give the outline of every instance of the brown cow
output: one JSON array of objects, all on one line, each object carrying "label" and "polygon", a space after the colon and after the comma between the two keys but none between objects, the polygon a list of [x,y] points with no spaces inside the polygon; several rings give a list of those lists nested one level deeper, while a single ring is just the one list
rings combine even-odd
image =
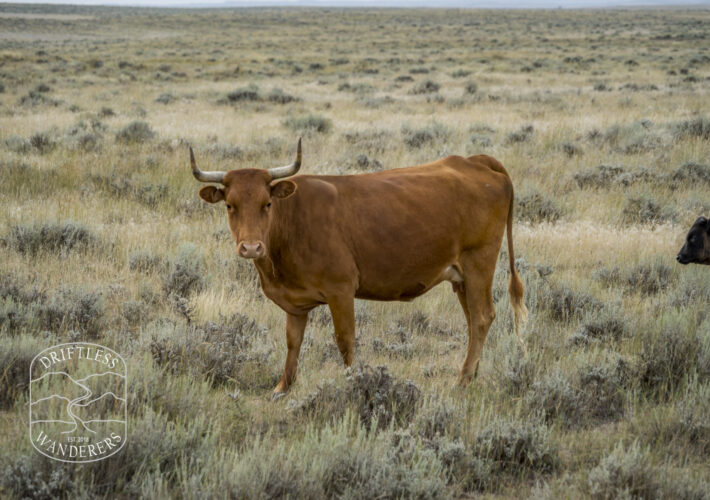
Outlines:
[{"label": "brown cow", "polygon": [[224,187],[205,186],[198,193],[208,203],[225,202],[229,226],[236,244],[237,256],[254,260],[264,294],[287,313],[286,338],[288,349],[283,376],[274,390],[275,396],[287,391],[295,379],[299,354],[309,311],[322,304],[330,306],[338,348],[346,365],[353,363],[355,339],[354,299],[411,301],[443,281],[450,281],[464,310],[469,330],[467,354],[457,382],[465,386],[477,371],[482,346],[495,315],[491,290],[495,268],[506,224],[510,273],[509,292],[514,313],[516,333],[528,314],[523,301],[523,286],[514,264],[512,232],[514,198],[512,181],[501,163],[489,156],[451,156],[425,165],[357,175],[301,175],[280,181],[275,180],[296,174],[301,164],[301,142],[299,138],[296,161],[291,165],[266,170],[249,168],[224,172],[200,172],[190,147],[192,173],[199,181],[219,183]]},{"label": "brown cow", "polygon": [[701,216],[696,220],[686,236],[686,241],[677,256],[677,261],[682,264],[696,263],[699,264],[710,265],[710,220]]}]

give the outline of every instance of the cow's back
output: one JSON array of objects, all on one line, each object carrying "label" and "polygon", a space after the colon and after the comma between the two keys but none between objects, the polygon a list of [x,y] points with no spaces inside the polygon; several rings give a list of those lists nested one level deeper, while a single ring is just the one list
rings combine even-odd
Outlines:
[{"label": "cow's back", "polygon": [[510,181],[501,164],[486,155],[467,158],[453,156],[425,165],[350,176],[301,176],[293,178],[298,185],[324,182],[333,186],[337,195],[333,201],[334,227],[325,231],[346,247],[338,252],[344,260],[355,262],[359,285],[358,297],[384,300],[414,297],[429,289],[446,267],[454,263],[463,250],[490,243],[492,233],[499,246],[508,211],[512,189]]}]

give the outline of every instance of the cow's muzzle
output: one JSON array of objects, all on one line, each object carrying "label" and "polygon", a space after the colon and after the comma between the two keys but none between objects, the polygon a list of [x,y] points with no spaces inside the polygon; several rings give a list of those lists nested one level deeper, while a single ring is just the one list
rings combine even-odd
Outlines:
[{"label": "cow's muzzle", "polygon": [[692,260],[686,256],[679,253],[676,258],[677,262],[684,265],[689,264]]},{"label": "cow's muzzle", "polygon": [[265,247],[263,243],[259,241],[254,242],[241,242],[238,247],[237,251],[240,257],[251,259],[255,259],[259,258],[264,257],[265,253]]}]

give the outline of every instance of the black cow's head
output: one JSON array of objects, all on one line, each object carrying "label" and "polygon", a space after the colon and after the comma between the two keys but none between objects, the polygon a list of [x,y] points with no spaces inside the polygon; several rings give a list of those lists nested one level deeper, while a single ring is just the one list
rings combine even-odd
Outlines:
[{"label": "black cow's head", "polygon": [[685,243],[681,249],[677,256],[677,261],[682,264],[696,263],[701,264],[710,265],[710,222],[707,218],[700,216],[694,223],[687,235]]}]

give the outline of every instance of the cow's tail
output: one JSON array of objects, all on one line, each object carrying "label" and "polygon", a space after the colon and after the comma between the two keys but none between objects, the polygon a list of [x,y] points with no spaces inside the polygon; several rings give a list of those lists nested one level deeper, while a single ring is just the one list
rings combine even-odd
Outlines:
[{"label": "cow's tail", "polygon": [[512,235],[514,200],[514,196],[511,183],[511,196],[508,216],[507,221],[507,239],[509,263],[510,269],[509,296],[514,315],[514,325],[515,331],[524,353],[526,352],[522,337],[522,330],[527,320],[528,312],[524,302],[524,289],[522,281],[515,267],[515,261]]}]

